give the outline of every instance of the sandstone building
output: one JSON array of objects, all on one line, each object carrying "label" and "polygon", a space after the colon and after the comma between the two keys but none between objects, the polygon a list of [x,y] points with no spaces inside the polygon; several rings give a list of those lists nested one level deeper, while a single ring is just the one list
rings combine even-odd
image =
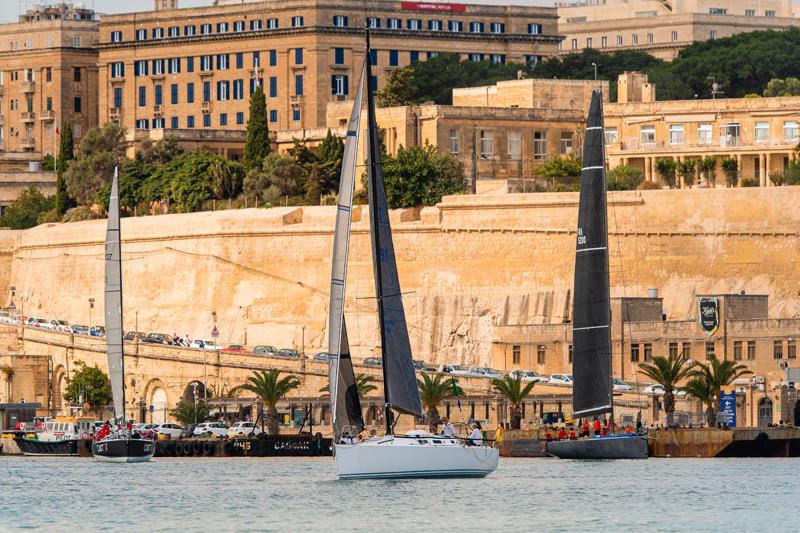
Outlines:
[{"label": "sandstone building", "polygon": [[725,0],[581,0],[577,2],[562,2],[558,4],[559,32],[566,35],[560,49],[566,53],[592,48],[609,52],[634,49],[644,51],[662,59],[671,60],[676,56],[679,50],[695,42],[711,40],[749,31],[773,29],[779,30],[798,25],[798,20],[794,15],[791,0]]}]

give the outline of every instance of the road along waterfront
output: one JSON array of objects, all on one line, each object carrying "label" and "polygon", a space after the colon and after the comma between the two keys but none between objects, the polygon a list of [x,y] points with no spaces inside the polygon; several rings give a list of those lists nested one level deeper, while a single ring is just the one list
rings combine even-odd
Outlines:
[{"label": "road along waterfront", "polygon": [[0,457],[0,531],[21,529],[147,531],[330,531],[338,523],[350,531],[417,530],[427,528],[466,531],[597,531],[599,527],[617,531],[796,531],[796,488],[800,473],[800,461],[789,459],[662,459],[643,461],[605,461],[589,462],[541,459],[502,459],[497,472],[484,479],[337,481],[335,462],[329,458],[211,458],[201,461],[180,458],[156,459],[153,463],[129,466],[104,464],[80,459]]}]

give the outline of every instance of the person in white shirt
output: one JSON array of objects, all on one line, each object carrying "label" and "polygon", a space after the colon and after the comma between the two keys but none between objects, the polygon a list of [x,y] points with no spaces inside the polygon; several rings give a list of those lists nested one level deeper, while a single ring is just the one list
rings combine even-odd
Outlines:
[{"label": "person in white shirt", "polygon": [[483,436],[481,430],[480,424],[476,422],[473,426],[473,429],[469,437],[470,444],[474,446],[482,446],[482,440]]},{"label": "person in white shirt", "polygon": [[443,432],[442,430],[442,435],[446,437],[456,437],[456,433],[454,425],[449,421],[447,417],[442,417],[441,421],[444,425]]}]

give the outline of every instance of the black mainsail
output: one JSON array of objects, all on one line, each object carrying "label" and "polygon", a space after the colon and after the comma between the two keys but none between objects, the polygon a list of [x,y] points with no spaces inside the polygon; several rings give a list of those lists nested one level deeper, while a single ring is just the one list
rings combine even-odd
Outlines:
[{"label": "black mainsail", "polygon": [[105,247],[105,291],[104,300],[107,353],[114,408],[114,416],[118,423],[125,425],[124,357],[123,352],[122,309],[122,270],[120,224],[118,174],[119,170],[115,169],[109,200],[108,217]]},{"label": "black mainsail", "polygon": [[601,91],[595,90],[592,95],[585,136],[581,177],[574,282],[573,329],[573,417],[582,417],[598,415],[612,411],[612,381],[610,331],[610,294],[604,140],[602,98]]},{"label": "black mainsail", "polygon": [[335,443],[345,431],[351,435],[357,435],[364,427],[363,416],[356,384],[347,336],[344,312],[348,252],[349,248],[352,204],[356,170],[357,150],[359,142],[364,74],[363,68],[347,129],[341,169],[333,252],[329,313],[329,353],[334,356],[329,367],[329,389],[332,406],[332,423],[334,431]]},{"label": "black mainsail", "polygon": [[422,409],[413,362],[396,262],[382,171],[381,153],[376,122],[373,90],[371,80],[372,67],[370,53],[369,35],[367,31],[365,56],[368,123],[367,146],[368,194],[374,272],[381,343],[386,411],[387,433],[392,431],[391,408],[407,413],[422,416]]}]

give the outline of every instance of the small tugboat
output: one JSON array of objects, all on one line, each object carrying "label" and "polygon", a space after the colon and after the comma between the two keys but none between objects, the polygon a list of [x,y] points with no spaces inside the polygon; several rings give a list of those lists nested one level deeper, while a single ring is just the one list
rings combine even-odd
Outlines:
[{"label": "small tugboat", "polygon": [[155,442],[132,431],[125,418],[124,356],[123,349],[122,312],[122,274],[119,202],[118,171],[115,169],[110,196],[108,220],[105,248],[105,322],[109,371],[114,406],[115,430],[110,430],[92,443],[92,454],[96,460],[108,462],[146,462],[151,460],[155,452]]},{"label": "small tugboat", "polygon": [[46,422],[44,430],[38,433],[35,438],[23,437],[16,437],[14,440],[24,455],[39,456],[75,456],[79,455],[78,445],[81,439],[89,439],[93,430],[94,418],[86,417],[58,417]]}]

